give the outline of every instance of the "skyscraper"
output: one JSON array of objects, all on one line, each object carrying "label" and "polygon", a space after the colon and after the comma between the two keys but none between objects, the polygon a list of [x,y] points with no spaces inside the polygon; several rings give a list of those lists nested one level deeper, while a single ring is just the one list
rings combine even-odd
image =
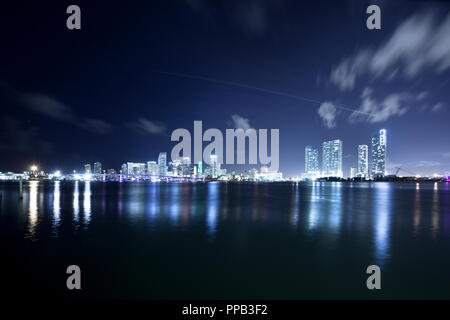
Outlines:
[{"label": "skyscraper", "polygon": [[368,157],[369,159],[368,152],[368,146],[366,145],[359,145],[358,148],[358,162],[357,177],[363,178],[365,179],[369,178],[368,163]]},{"label": "skyscraper", "polygon": [[94,171],[94,174],[101,174],[102,172],[102,164],[99,162],[95,162],[93,167]]},{"label": "skyscraper", "polygon": [[157,163],[155,162],[157,161],[151,161],[147,162],[147,174],[156,176],[157,175],[159,174],[159,168]]},{"label": "skyscraper", "polygon": [[182,175],[185,176],[190,176],[192,173],[193,168],[191,165],[191,161],[189,157],[183,157],[182,160],[181,165]]},{"label": "skyscraper", "polygon": [[386,149],[387,145],[386,134],[386,129],[382,129],[378,132],[373,134],[371,141],[372,151],[371,149],[372,158],[371,173],[373,178],[382,177],[386,176]]},{"label": "skyscraper", "polygon": [[127,164],[123,163],[125,164],[122,164],[121,169],[121,173],[123,174],[127,174],[128,170],[127,169]]},{"label": "skyscraper", "polygon": [[313,149],[312,146],[306,146],[305,149],[305,173],[307,174],[318,175],[319,173],[319,160],[318,151],[317,149]]},{"label": "skyscraper", "polygon": [[159,173],[161,176],[165,176],[167,173],[167,154],[166,152],[162,152],[159,154],[158,161]]},{"label": "skyscraper", "polygon": [[342,140],[335,140],[323,142],[323,154],[322,163],[323,161],[322,170],[322,176],[327,177],[343,177],[342,166],[342,160],[343,144]]},{"label": "skyscraper", "polygon": [[87,174],[90,174],[91,172],[91,166],[90,164],[86,164],[84,165],[85,169],[85,173]]},{"label": "skyscraper", "polygon": [[212,155],[210,156],[210,160],[211,174],[212,178],[217,178],[220,174],[221,176],[221,167],[220,163],[218,163],[217,155]]}]

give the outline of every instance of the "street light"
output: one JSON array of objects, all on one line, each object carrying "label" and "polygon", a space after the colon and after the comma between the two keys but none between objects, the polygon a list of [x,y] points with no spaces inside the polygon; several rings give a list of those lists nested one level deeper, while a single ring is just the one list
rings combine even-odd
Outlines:
[{"label": "street light", "polygon": [[36,172],[38,169],[39,168],[35,165],[32,165],[30,168],[32,172]]}]

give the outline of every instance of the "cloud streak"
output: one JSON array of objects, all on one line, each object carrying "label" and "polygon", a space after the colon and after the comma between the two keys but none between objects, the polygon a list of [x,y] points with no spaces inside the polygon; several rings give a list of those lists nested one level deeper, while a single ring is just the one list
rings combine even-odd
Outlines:
[{"label": "cloud streak", "polygon": [[363,92],[361,96],[362,101],[359,109],[358,110],[362,112],[353,112],[348,118],[350,123],[368,122],[369,123],[377,123],[385,121],[392,117],[396,116],[399,117],[405,114],[408,110],[407,102],[411,100],[411,96],[406,93],[394,93],[389,95],[381,101],[377,101],[373,96],[373,92],[370,88],[366,88]]},{"label": "cloud streak", "polygon": [[136,120],[136,121],[128,123],[127,126],[136,132],[140,134],[162,135],[166,133],[166,129],[167,129],[166,125],[162,122],[158,121],[153,121],[140,117]]},{"label": "cloud streak", "polygon": [[367,75],[377,78],[385,76],[385,80],[390,80],[398,75],[402,75],[405,79],[411,79],[423,72],[429,72],[440,73],[450,68],[450,14],[441,20],[435,11],[428,11],[424,13],[415,14],[401,24],[387,41],[377,48],[365,48],[342,60],[339,65],[333,68],[330,75],[330,81],[342,91],[349,91],[354,88],[357,80],[362,76]]},{"label": "cloud streak", "polygon": [[25,106],[31,110],[42,115],[61,122],[69,123],[96,134],[109,134],[112,130],[112,126],[104,120],[90,118],[77,116],[71,107],[48,95],[40,93],[18,93],[19,100],[24,103]]}]

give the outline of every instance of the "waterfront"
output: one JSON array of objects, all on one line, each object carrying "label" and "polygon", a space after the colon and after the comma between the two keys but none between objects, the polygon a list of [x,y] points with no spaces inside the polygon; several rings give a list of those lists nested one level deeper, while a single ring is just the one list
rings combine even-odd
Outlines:
[{"label": "waterfront", "polygon": [[[203,298],[303,299],[316,298],[450,298],[450,193],[448,183],[391,183],[387,182],[333,183],[150,183],[30,181],[23,184],[23,199],[19,199],[18,183],[1,183],[0,225],[2,265],[8,286],[19,294],[58,297],[115,298]],[[80,293],[69,292],[65,287],[65,268],[71,264],[79,265],[82,271],[83,287]],[[382,291],[369,291],[366,287],[366,267],[372,264],[380,265],[382,272]]]}]

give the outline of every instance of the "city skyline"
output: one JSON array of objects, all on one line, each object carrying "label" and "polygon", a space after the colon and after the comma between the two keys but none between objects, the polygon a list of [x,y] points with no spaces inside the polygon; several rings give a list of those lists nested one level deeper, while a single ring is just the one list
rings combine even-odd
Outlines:
[{"label": "city skyline", "polygon": [[[343,141],[339,139],[322,142],[322,161],[320,161],[319,150],[310,145],[305,146],[304,153],[305,164],[302,173],[289,177],[300,177],[308,179],[324,178],[328,177],[373,179],[397,175],[401,169],[407,173],[398,176],[410,176],[421,177],[422,175],[406,170],[401,167],[395,167],[392,172],[387,172],[387,129],[381,129],[371,134],[371,157],[369,157],[369,145],[358,145],[356,154],[357,158],[355,166],[350,165],[349,175],[343,172]],[[129,162],[123,163],[118,172],[129,175],[145,175],[164,176],[168,175],[191,176],[196,176],[203,173],[201,160],[195,164],[189,156],[167,162],[167,152],[159,152],[157,161]],[[207,176],[217,178],[222,175],[226,175],[227,169],[218,165],[217,156],[213,154],[211,158],[211,164],[206,166]],[[83,165],[85,174],[116,174],[116,168],[102,169],[102,163],[98,161],[92,165],[88,163]],[[261,174],[269,172],[264,164],[253,165],[250,170],[232,170],[237,174],[247,174],[255,170]],[[430,177],[446,177],[450,175],[435,173],[431,175],[424,175]],[[30,167],[30,171],[38,171],[38,166],[33,163]],[[78,170],[68,170],[67,173],[76,172]],[[62,173],[60,169],[50,171]],[[175,170],[169,172],[170,166]],[[278,170],[274,172],[283,173]]]},{"label": "city skyline", "polygon": [[[156,158],[161,150],[171,150],[170,132],[178,128],[190,127],[193,120],[201,119],[207,128],[280,128],[280,170],[290,177],[304,172],[304,145],[315,145],[338,138],[344,141],[342,173],[347,177],[351,167],[357,167],[355,151],[359,145],[372,145],[366,138],[382,126],[391,135],[386,169],[389,174],[399,167],[421,175],[450,174],[449,127],[447,123],[449,108],[448,84],[450,67],[447,58],[450,48],[445,40],[449,30],[450,12],[446,4],[432,3],[425,7],[419,2],[378,3],[386,15],[381,30],[367,30],[365,3],[325,3],[330,14],[324,15],[321,5],[287,1],[277,6],[262,2],[254,5],[262,13],[260,21],[250,14],[254,8],[231,1],[223,5],[228,9],[219,22],[208,21],[208,16],[217,17],[220,6],[199,1],[197,7],[188,1],[180,1],[177,6],[162,4],[157,13],[148,6],[128,8],[126,13],[111,7],[106,15],[101,6],[93,3],[84,4],[82,10],[87,13],[80,32],[69,32],[56,13],[65,11],[65,5],[31,4],[29,12],[14,10],[2,21],[23,41],[17,42],[8,33],[3,37],[8,45],[2,51],[8,62],[0,74],[0,102],[3,112],[0,118],[0,167],[2,171],[21,171],[34,163],[66,171],[100,160],[105,168],[116,168],[127,159],[138,162]],[[19,22],[45,16],[53,11],[45,24],[40,23],[31,31]],[[20,58],[22,52],[27,52],[37,39],[43,41],[26,61]],[[254,166],[224,166],[229,171],[238,170],[247,171]],[[121,21],[125,17],[127,23],[117,27],[112,21]],[[424,34],[416,35],[414,25],[420,26]],[[151,28],[144,27],[144,21],[151,21]],[[56,58],[52,52],[62,52]],[[402,39],[409,39],[410,47]]]}]

